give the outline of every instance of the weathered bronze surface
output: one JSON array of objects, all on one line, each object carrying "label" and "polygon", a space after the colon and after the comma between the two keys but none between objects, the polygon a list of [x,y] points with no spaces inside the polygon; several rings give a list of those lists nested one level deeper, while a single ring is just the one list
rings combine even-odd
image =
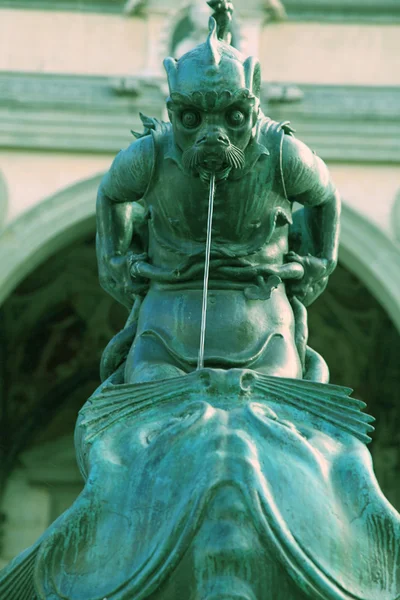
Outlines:
[{"label": "weathered bronze surface", "polygon": [[[170,92],[167,102],[170,124],[143,117],[145,130],[132,145],[117,156],[99,188],[97,250],[101,285],[130,311],[126,326],[106,347],[101,366],[103,383],[81,410],[76,429],[76,452],[86,487],[71,508],[58,519],[34,546],[19,557],[0,575],[1,600],[234,600],[395,600],[400,595],[399,564],[400,518],[378,488],[367,449],[373,418],[363,413],[364,403],[349,397],[350,389],[329,384],[329,372],[324,359],[307,345],[307,307],[322,293],[337,262],[340,200],[324,163],[296,138],[288,123],[276,123],[262,114],[259,104],[261,78],[258,60],[242,57],[229,43],[230,2],[211,2],[215,12],[207,41],[179,59],[165,59]],[[199,349],[203,322],[204,357]]]}]

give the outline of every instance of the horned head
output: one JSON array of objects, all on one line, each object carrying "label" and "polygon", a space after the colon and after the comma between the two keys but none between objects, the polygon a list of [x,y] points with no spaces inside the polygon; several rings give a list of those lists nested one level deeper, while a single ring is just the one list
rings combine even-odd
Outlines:
[{"label": "horned head", "polygon": [[234,93],[241,91],[254,98],[254,104],[259,104],[261,81],[260,62],[252,57],[245,59],[240,52],[224,41],[218,38],[216,20],[210,16],[209,25],[209,33],[206,41],[184,55],[178,60],[170,57],[165,59],[164,64],[167,73],[170,96],[168,100],[169,107],[176,97],[183,96],[192,96],[200,93],[204,95],[207,91],[213,91],[218,95],[225,92]]},{"label": "horned head", "polygon": [[[226,41],[228,38],[226,25],[218,27],[217,20],[210,16],[209,31],[206,41],[184,55],[178,60],[169,57],[163,62],[167,72],[170,96],[167,100],[167,105],[176,145],[182,152],[182,163],[187,170],[206,181],[212,171],[220,180],[228,177],[231,170],[243,169],[245,162],[245,152],[255,133],[259,113],[261,78],[259,61],[251,57],[246,59]],[[219,11],[222,2],[212,2]],[[225,2],[227,9],[231,10],[231,2]]]}]

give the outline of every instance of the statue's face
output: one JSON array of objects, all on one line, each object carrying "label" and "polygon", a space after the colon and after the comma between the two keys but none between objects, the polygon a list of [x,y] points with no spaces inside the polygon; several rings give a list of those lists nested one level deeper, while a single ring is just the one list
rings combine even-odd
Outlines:
[{"label": "statue's face", "polygon": [[[243,97],[234,99],[234,95],[227,93],[226,101],[217,101],[213,108],[207,107],[205,102],[199,102],[191,104],[186,102],[176,104],[170,114],[176,143],[183,153],[183,161],[186,167],[193,171],[218,172],[228,168],[242,168],[244,163],[244,152],[252,137],[252,132],[257,119],[257,112],[253,100]],[[207,99],[207,92],[202,92],[201,97]],[[215,90],[208,93],[216,95]]]},{"label": "statue's face", "polygon": [[[211,17],[209,34],[207,40],[177,60],[170,57],[165,59],[164,64],[167,74],[170,93],[167,104],[177,146],[182,150],[182,162],[185,168],[191,172],[199,174],[202,179],[208,180],[212,172],[217,176],[217,180],[227,177],[231,169],[243,168],[245,161],[244,152],[250,141],[257,118],[261,84],[261,75],[259,62],[250,57],[245,60],[237,50],[218,38],[216,21]],[[224,4],[224,10],[231,11],[230,3],[214,3],[213,9],[220,10],[217,6]]]}]

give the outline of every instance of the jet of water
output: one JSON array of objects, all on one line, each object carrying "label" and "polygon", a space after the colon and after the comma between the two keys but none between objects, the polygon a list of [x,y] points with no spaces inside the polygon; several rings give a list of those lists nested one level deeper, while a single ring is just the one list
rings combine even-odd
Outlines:
[{"label": "jet of water", "polygon": [[207,232],[205,257],[204,280],[203,289],[202,310],[200,336],[200,344],[198,358],[197,370],[204,368],[204,358],[205,338],[207,315],[207,309],[208,289],[210,264],[211,244],[213,212],[214,208],[215,184],[215,173],[212,173],[210,178],[209,195],[208,215],[207,220]]}]

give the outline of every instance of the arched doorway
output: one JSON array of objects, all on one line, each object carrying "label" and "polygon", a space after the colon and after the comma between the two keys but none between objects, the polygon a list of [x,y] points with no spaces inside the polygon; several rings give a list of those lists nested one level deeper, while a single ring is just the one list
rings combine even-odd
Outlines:
[{"label": "arched doorway", "polygon": [[35,540],[44,528],[72,503],[82,486],[81,478],[75,462],[73,438],[74,427],[79,409],[99,384],[99,364],[102,351],[113,335],[122,328],[126,319],[126,310],[103,292],[98,283],[94,235],[75,240],[46,260],[21,282],[0,308],[1,327],[3,412],[0,427],[2,455],[1,466],[5,486],[4,509],[6,520],[3,535],[3,555],[6,560]]}]

